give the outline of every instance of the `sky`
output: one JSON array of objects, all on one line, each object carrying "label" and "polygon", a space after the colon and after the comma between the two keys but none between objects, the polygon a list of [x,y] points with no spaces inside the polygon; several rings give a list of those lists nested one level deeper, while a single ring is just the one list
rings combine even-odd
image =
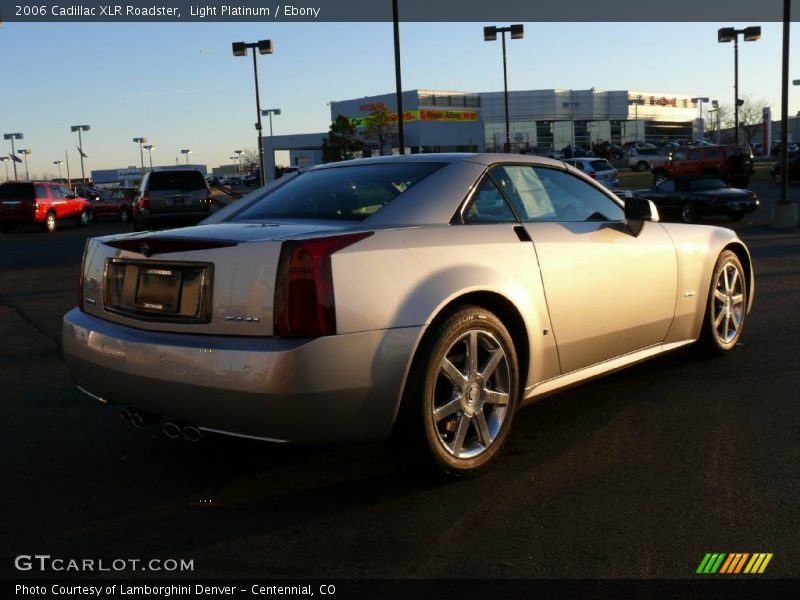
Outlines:
[{"label": "sky", "polygon": [[[330,121],[329,102],[395,91],[392,23],[6,23],[0,26],[0,131],[24,133],[16,148],[29,148],[29,172],[41,178],[58,176],[54,160],[62,160],[68,150],[72,177],[80,172],[76,133],[70,133],[70,125],[89,124],[92,130],[83,134],[86,170],[140,165],[139,147],[131,139],[142,135],[155,145],[153,165],[174,165],[184,147],[192,150],[190,162],[213,167],[228,163],[235,149],[256,149],[256,116],[252,57],[233,57],[230,42],[272,39],[275,54],[258,56],[261,108],[281,108],[282,114],[273,119],[275,135],[327,131]],[[780,114],[781,23],[724,23],[525,23],[525,38],[508,42],[508,89],[628,89],[709,97],[733,105],[733,45],[715,41],[718,27],[762,25],[762,40],[739,44],[740,97],[763,98],[777,120]],[[482,23],[400,23],[403,89],[436,89],[474,92],[502,90],[501,45],[483,41]],[[800,79],[800,25],[793,23],[790,79]],[[794,116],[800,109],[800,86],[790,88],[789,113]],[[10,142],[0,139],[0,153],[10,153]]]}]

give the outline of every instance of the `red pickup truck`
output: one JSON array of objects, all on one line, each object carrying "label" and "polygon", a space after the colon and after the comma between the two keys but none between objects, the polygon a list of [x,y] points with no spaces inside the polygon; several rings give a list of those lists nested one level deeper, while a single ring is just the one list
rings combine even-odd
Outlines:
[{"label": "red pickup truck", "polygon": [[7,182],[0,185],[0,229],[5,233],[11,232],[17,225],[28,224],[39,224],[48,233],[55,232],[58,222],[66,220],[76,220],[80,226],[85,226],[90,222],[91,208],[89,201],[72,194],[66,187],[58,183],[33,181],[35,182]]}]

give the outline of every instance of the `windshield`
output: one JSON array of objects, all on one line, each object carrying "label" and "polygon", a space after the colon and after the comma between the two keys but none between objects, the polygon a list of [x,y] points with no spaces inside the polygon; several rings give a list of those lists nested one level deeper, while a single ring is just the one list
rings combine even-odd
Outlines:
[{"label": "windshield", "polygon": [[361,221],[375,213],[398,196],[446,164],[439,162],[406,162],[350,166],[313,170],[302,174],[263,197],[246,210],[234,217],[234,221],[261,220],[275,218],[326,219]]}]

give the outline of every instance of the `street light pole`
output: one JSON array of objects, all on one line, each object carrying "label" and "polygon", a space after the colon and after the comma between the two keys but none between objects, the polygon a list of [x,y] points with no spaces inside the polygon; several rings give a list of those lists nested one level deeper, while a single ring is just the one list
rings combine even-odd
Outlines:
[{"label": "street light pole", "polygon": [[134,142],[139,144],[140,152],[141,167],[141,171],[142,179],[144,176],[144,170],[143,149],[143,145],[148,141],[146,137],[136,137],[132,139]]},{"label": "street light pole", "polygon": [[[265,109],[261,111],[261,115],[269,115],[269,132],[270,144],[272,155],[272,162],[274,168],[274,148],[272,143],[273,141],[273,129],[272,116],[281,114],[281,108],[273,108],[271,109]],[[270,179],[275,175],[271,174]]]},{"label": "street light pole", "polygon": [[234,164],[236,168],[236,173],[237,175],[241,174],[241,155],[244,151],[240,149],[234,151],[236,157],[232,157],[234,158]]},{"label": "street light pole", "polygon": [[81,166],[82,184],[85,183],[84,158],[85,156],[82,147],[82,131],[90,131],[90,125],[75,125],[71,127],[71,132],[78,132],[79,139],[79,143],[78,148],[81,159]]},{"label": "street light pole", "polygon": [[16,163],[17,161],[13,159],[14,155],[16,154],[14,140],[20,140],[24,137],[22,133],[4,133],[4,139],[11,141],[12,153],[12,158],[15,181],[18,177]]},{"label": "street light pole", "polygon": [[264,186],[265,178],[263,156],[263,147],[262,128],[259,87],[258,82],[258,75],[256,49],[258,49],[259,54],[273,54],[273,46],[271,40],[260,40],[255,43],[235,42],[231,45],[234,56],[246,56],[248,49],[252,49],[256,100],[257,116],[256,128],[258,132],[257,140],[259,153],[260,176],[259,174],[260,185]]},{"label": "street light pole", "polygon": [[58,169],[59,179],[60,181],[62,179],[61,174],[61,166],[63,163],[64,162],[59,160],[57,161],[53,161],[53,165],[57,165]]},{"label": "street light pole", "polygon": [[505,34],[510,31],[511,39],[522,39],[524,34],[523,28],[523,24],[516,24],[506,27],[488,26],[484,28],[484,41],[495,41],[497,38],[497,33],[500,32],[502,40],[502,55],[503,67],[504,89],[505,130],[506,141],[504,151],[510,153],[510,131],[509,108],[507,77],[507,68],[506,47]]},{"label": "street light pole", "polygon": [[183,149],[182,148],[181,153],[185,155],[186,164],[188,167],[189,161],[189,154],[193,153],[191,149]]},{"label": "street light pole", "polygon": [[725,43],[734,42],[734,123],[735,143],[739,144],[739,107],[740,103],[739,94],[738,61],[738,41],[739,35],[743,35],[744,41],[756,41],[760,39],[761,35],[761,26],[751,26],[743,29],[736,29],[732,27],[722,28],[718,29],[718,43]]},{"label": "street light pole", "polygon": [[148,149],[150,171],[152,172],[153,170],[152,157],[152,150],[156,148],[156,146],[151,144],[143,145],[144,149]]},{"label": "street light pole", "polygon": [[396,99],[398,119],[398,136],[399,154],[405,154],[404,119],[404,113],[402,97],[400,50],[399,23],[398,0],[392,0],[393,18],[393,31],[394,51],[396,90]]},{"label": "street light pole", "polygon": [[30,182],[30,180],[27,157],[32,153],[30,149],[21,149],[16,152],[24,156],[24,161],[26,173],[26,180]]}]

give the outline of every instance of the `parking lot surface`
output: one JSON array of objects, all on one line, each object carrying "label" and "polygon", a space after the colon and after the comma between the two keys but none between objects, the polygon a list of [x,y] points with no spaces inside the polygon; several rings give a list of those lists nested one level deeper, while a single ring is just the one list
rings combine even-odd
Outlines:
[{"label": "parking lot surface", "polygon": [[[74,306],[80,257],[85,238],[124,230],[120,223],[93,223],[86,229],[66,226],[51,235],[25,229],[0,238],[0,443],[4,467],[0,540],[8,555],[43,553],[65,557],[193,558],[197,577],[536,577],[540,578],[691,577],[706,552],[774,552],[766,577],[796,577],[800,571],[800,479],[800,404],[797,400],[800,381],[800,235],[797,230],[774,230],[767,225],[770,208],[766,207],[735,226],[753,253],[757,280],[755,304],[739,349],[722,359],[700,359],[690,350],[680,351],[538,402],[520,412],[502,458],[488,473],[446,484],[408,469],[380,445],[283,446],[209,435],[197,444],[165,438],[158,427],[136,429],[120,420],[117,409],[99,404],[73,388],[60,352],[61,315]],[[6,559],[2,572],[20,576]]]}]

